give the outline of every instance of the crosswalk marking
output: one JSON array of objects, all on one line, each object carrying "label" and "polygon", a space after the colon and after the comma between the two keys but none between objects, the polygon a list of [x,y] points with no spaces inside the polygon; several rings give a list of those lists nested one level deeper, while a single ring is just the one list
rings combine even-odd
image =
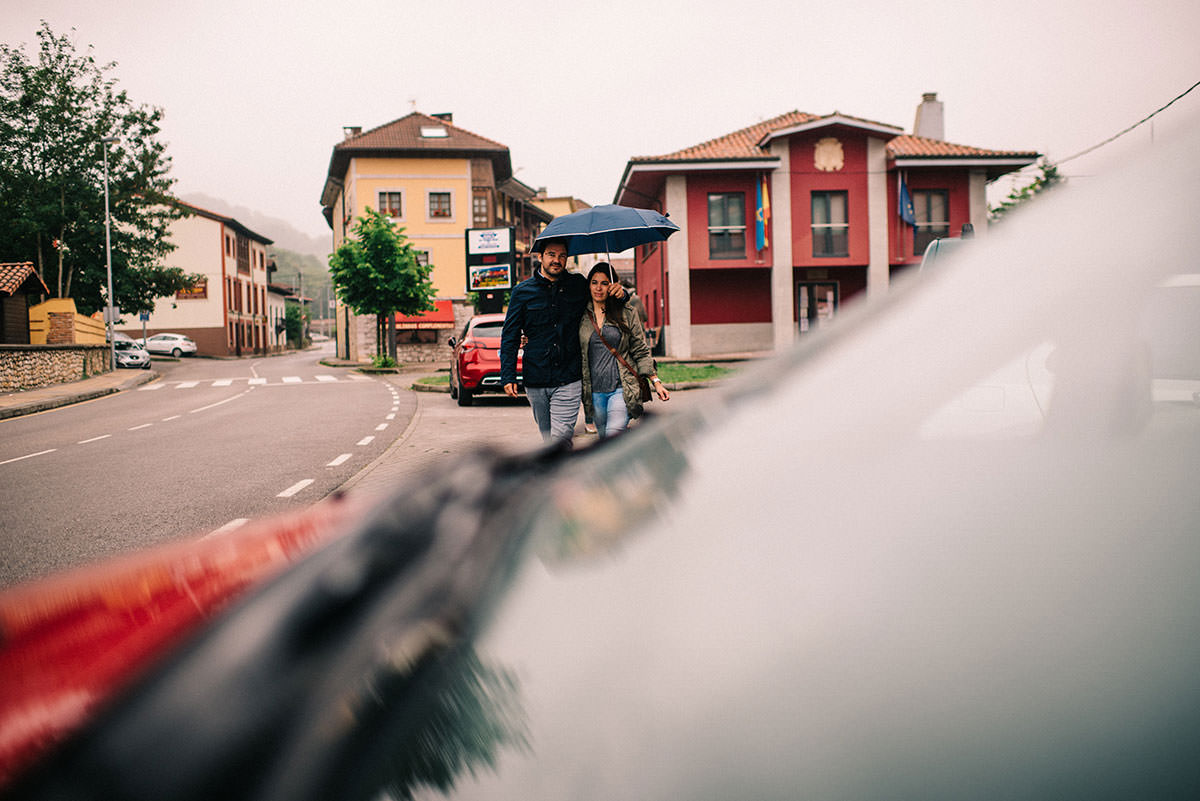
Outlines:
[{"label": "crosswalk marking", "polygon": [[319,382],[335,382],[338,380],[335,376],[324,374],[318,374],[313,377]]},{"label": "crosswalk marking", "polygon": [[251,385],[264,385],[268,382],[266,378],[255,377],[257,378],[251,378],[248,383]]},{"label": "crosswalk marking", "polygon": [[178,389],[192,388],[198,385],[199,381],[194,380],[190,381],[183,381],[179,383],[176,387]]},{"label": "crosswalk marking", "polygon": [[302,378],[298,376],[286,376],[281,379],[285,383],[302,383]]},{"label": "crosswalk marking", "polygon": [[[359,374],[352,373],[340,376],[328,374],[315,374],[309,378],[294,375],[271,379],[264,377],[206,379],[200,379],[177,381],[159,381],[138,387],[137,391],[157,391],[169,386],[179,389],[189,389],[199,387],[215,387],[220,388],[233,386],[244,380],[250,386],[288,385],[322,383],[345,383],[349,381],[372,381],[370,377]],[[390,388],[395,402],[398,398],[398,393],[394,388]],[[399,407],[393,406],[393,410]]]},{"label": "crosswalk marking", "polygon": [[213,382],[212,386],[217,387],[222,387],[229,386],[233,383],[233,379],[220,379]]}]

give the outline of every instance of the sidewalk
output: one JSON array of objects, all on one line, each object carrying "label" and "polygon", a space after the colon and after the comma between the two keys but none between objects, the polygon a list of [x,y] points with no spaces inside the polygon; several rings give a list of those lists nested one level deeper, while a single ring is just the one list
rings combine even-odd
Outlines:
[{"label": "sidewalk", "polygon": [[0,419],[30,414],[93,399],[125,390],[147,383],[158,377],[159,373],[154,370],[135,370],[119,369],[101,375],[72,382],[0,395]]}]

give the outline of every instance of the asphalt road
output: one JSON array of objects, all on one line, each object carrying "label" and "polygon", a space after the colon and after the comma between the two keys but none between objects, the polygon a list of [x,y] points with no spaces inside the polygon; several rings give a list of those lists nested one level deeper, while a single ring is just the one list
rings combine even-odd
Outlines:
[{"label": "asphalt road", "polygon": [[0,421],[0,586],[190,534],[201,534],[317,501],[379,456],[407,424],[415,407],[415,394],[382,379],[319,365],[323,350],[276,357],[230,361],[187,359],[180,362],[154,362],[164,376],[135,390],[26,417]]}]

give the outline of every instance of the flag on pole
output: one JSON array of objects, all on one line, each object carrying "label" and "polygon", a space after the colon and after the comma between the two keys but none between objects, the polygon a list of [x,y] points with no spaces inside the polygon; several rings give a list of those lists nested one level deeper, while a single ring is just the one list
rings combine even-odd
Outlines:
[{"label": "flag on pole", "polygon": [[911,226],[916,227],[915,213],[910,193],[906,183],[902,175],[898,175],[899,185],[899,215],[902,221]]},{"label": "flag on pole", "polygon": [[770,207],[769,188],[767,182],[767,173],[762,173],[757,188],[756,231],[756,249],[760,251],[766,249],[769,245],[769,236],[768,229],[770,218]]}]

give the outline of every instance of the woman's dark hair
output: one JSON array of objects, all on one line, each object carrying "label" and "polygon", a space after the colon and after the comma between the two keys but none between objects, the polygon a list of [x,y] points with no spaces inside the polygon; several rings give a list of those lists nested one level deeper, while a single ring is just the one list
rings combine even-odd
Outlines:
[{"label": "woman's dark hair", "polygon": [[[606,322],[610,322],[617,326],[624,337],[631,334],[624,318],[624,303],[618,301],[610,296],[605,301],[605,314]],[[612,283],[617,283],[618,279],[614,268],[607,262],[598,262],[589,272],[587,276],[589,286],[593,277],[598,273],[603,273]]]}]

